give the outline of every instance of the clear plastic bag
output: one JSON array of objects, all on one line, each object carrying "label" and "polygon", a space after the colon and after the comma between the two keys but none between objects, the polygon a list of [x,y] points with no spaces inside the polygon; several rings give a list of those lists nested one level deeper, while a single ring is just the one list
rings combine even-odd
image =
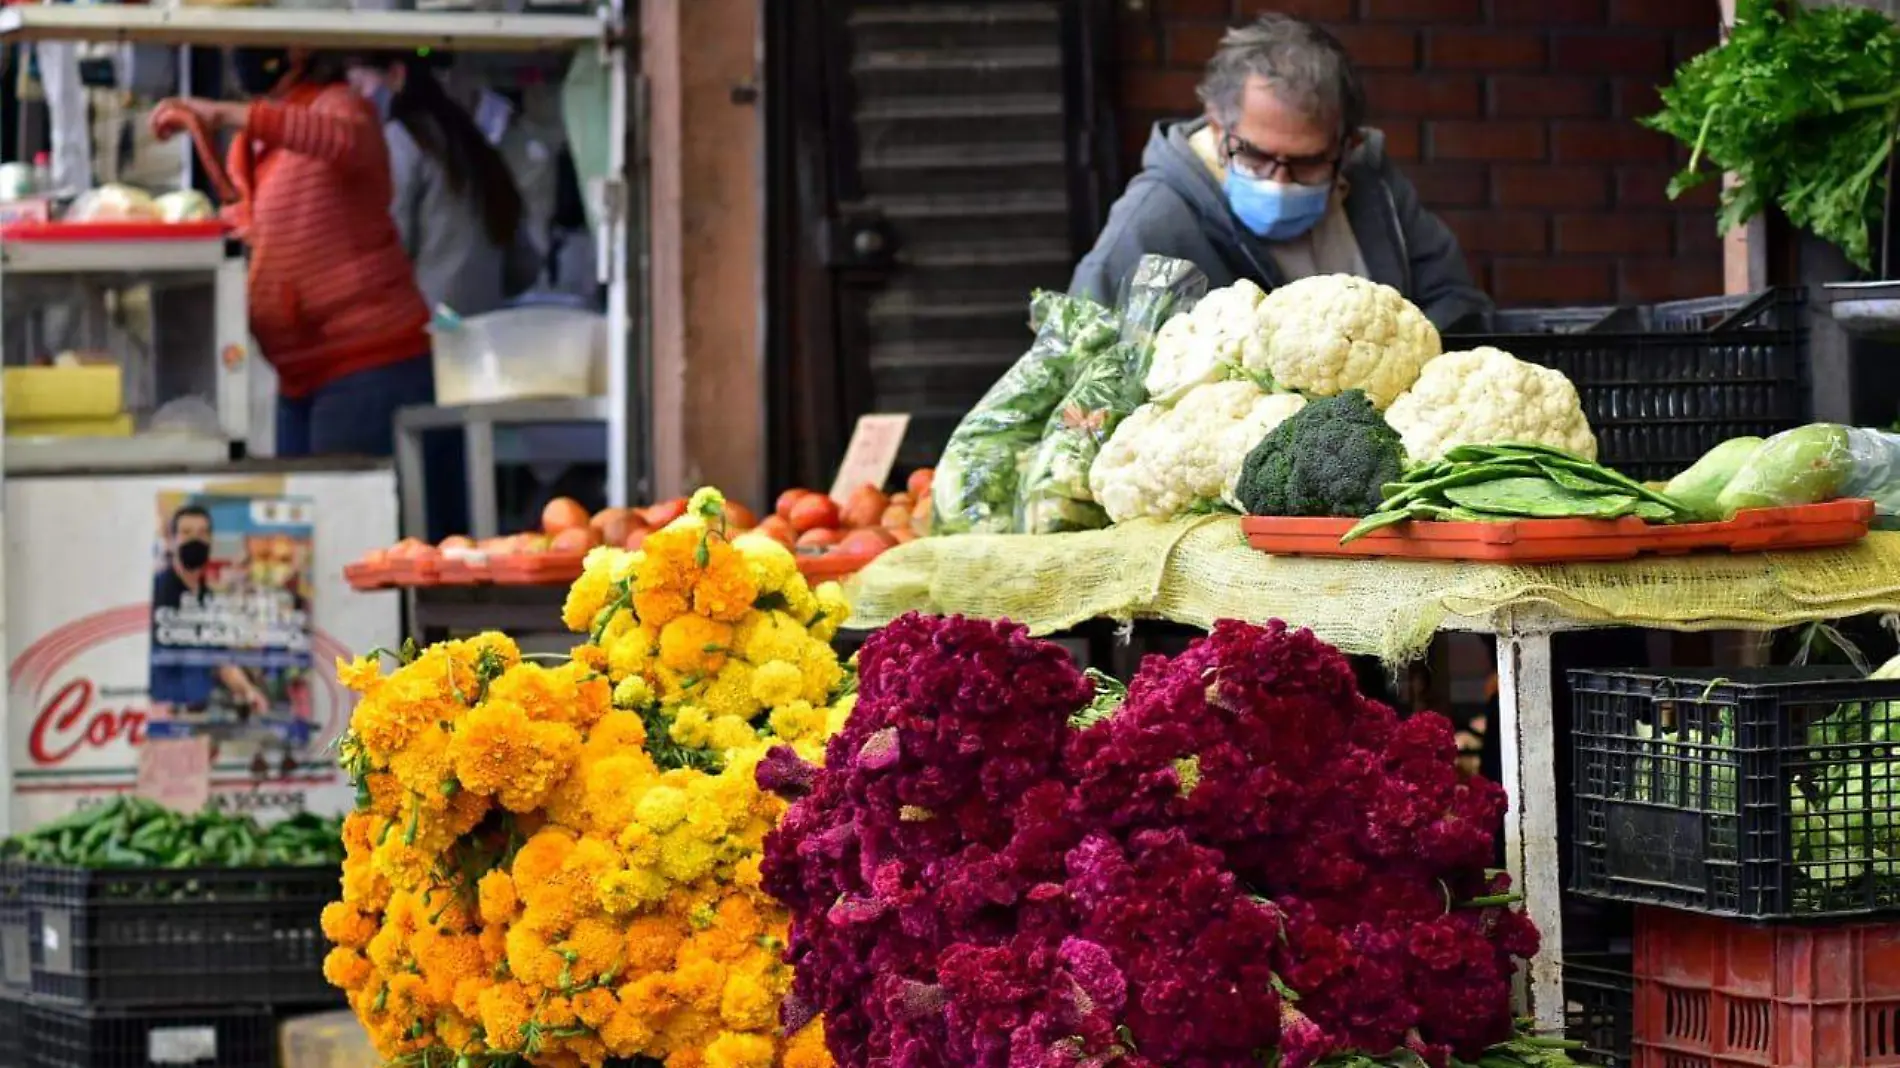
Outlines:
[{"label": "clear plastic bag", "polygon": [[985,394],[952,432],[936,470],[932,491],[935,533],[1008,533],[1015,528],[1015,504],[1020,476],[1051,415],[1072,383],[1080,366],[1091,363],[1114,344],[1118,331],[1111,311],[1092,301],[1050,292],[1038,292],[1031,300],[1031,323],[1037,335],[1027,351]]},{"label": "clear plastic bag", "polygon": [[1849,447],[1853,457],[1852,470],[1841,486],[1840,496],[1866,498],[1874,501],[1878,514],[1885,516],[1900,515],[1900,433],[1866,428],[1849,429]]},{"label": "clear plastic bag", "polygon": [[1053,533],[1109,526],[1109,518],[1096,502],[1089,486],[1089,471],[1102,447],[1122,421],[1148,398],[1143,384],[1153,352],[1155,335],[1169,318],[1192,307],[1208,290],[1208,279],[1192,262],[1147,254],[1129,275],[1119,305],[1118,340],[1112,349],[1081,368],[1072,386],[1049,418],[1023,476],[1017,510],[1018,528],[1027,533]]},{"label": "clear plastic bag", "polygon": [[1716,497],[1715,518],[1725,518],[1740,510],[1794,506],[1848,498],[1871,498],[1882,516],[1900,514],[1900,435],[1889,431],[1815,423],[1774,434],[1755,448]]}]

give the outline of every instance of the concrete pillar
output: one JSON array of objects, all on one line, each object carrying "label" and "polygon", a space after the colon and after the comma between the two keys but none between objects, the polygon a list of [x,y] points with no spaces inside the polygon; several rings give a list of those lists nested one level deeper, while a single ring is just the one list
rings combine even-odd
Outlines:
[{"label": "concrete pillar", "polygon": [[756,509],[765,504],[763,443],[765,402],[761,328],[763,280],[762,118],[749,90],[757,83],[758,0],[640,0],[641,66],[649,88],[649,314],[652,362],[652,465],[657,499],[679,496],[708,483]]}]

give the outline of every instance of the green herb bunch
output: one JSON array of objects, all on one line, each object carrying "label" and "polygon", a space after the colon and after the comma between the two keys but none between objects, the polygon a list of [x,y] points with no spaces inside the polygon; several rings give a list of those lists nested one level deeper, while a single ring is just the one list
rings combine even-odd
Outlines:
[{"label": "green herb bunch", "polygon": [[1718,229],[1724,233],[1775,205],[1795,224],[1840,247],[1863,270],[1872,267],[1870,231],[1882,218],[1889,162],[1900,109],[1900,27],[1879,11],[1843,6],[1809,7],[1781,0],[1738,0],[1735,25],[1725,43],[1686,62],[1661,94],[1665,109],[1644,122],[1693,148],[1689,161],[1668,187],[1671,198],[1727,172],[1735,178],[1723,191]]}]

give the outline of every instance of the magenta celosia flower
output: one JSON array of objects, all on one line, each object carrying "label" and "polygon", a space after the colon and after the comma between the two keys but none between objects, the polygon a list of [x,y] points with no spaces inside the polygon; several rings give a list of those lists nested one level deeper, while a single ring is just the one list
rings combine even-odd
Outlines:
[{"label": "magenta celosia flower", "polygon": [[860,701],[818,770],[776,750],[759,767],[760,784],[794,801],[765,847],[764,884],[794,915],[788,957],[797,968],[786,1024],[825,1014],[827,1041],[840,1068],[1243,1068],[1277,1055],[1283,1068],[1308,1068],[1338,1054],[1410,1051],[1437,1067],[1511,1037],[1509,986],[1515,959],[1536,951],[1537,931],[1519,911],[1460,903],[1505,892],[1509,882],[1486,873],[1504,807],[1501,789],[1458,771],[1450,726],[1432,714],[1401,719],[1360,693],[1347,660],[1303,630],[1225,622],[1177,658],[1148,657],[1115,715],[1078,731],[1068,721],[1092,696],[1092,686],[1059,649],[1007,624],[907,616],[872,637],[860,655]]}]

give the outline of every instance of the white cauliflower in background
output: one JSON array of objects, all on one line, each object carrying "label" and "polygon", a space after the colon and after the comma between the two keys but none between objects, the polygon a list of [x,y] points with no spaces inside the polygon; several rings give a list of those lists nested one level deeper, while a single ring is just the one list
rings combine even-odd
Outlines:
[{"label": "white cauliflower in background", "polygon": [[1556,370],[1525,362],[1497,348],[1482,347],[1468,351],[1448,353],[1428,363],[1412,388],[1396,399],[1385,413],[1387,423],[1400,433],[1409,460],[1415,464],[1434,461],[1456,446],[1472,444],[1530,443],[1556,447],[1594,461],[1597,454],[1597,443],[1582,410],[1578,392],[1568,378]]},{"label": "white cauliflower in background", "polygon": [[1144,384],[1151,400],[1170,405],[1194,387],[1228,378],[1249,362],[1264,367],[1267,327],[1259,312],[1267,293],[1253,282],[1243,279],[1229,286],[1209,292],[1189,311],[1169,318],[1155,335],[1152,359]]},{"label": "white cauliflower in background", "polygon": [[1227,500],[1248,454],[1267,432],[1304,407],[1305,399],[1294,394],[1269,394],[1248,380],[1227,380],[1200,385],[1188,391],[1171,407],[1151,403],[1142,406],[1125,419],[1102,449],[1090,471],[1089,486],[1097,502],[1115,523],[1143,516],[1166,518],[1186,514]]},{"label": "white cauliflower in background", "polygon": [[1392,287],[1349,275],[1326,275],[1300,279],[1268,293],[1256,312],[1268,329],[1265,346],[1248,352],[1244,367],[1256,377],[1269,374],[1277,387],[1316,396],[1332,396],[1356,387],[1363,390],[1376,408],[1383,410],[1418,379],[1421,369],[1441,353],[1440,335],[1423,313]]}]

